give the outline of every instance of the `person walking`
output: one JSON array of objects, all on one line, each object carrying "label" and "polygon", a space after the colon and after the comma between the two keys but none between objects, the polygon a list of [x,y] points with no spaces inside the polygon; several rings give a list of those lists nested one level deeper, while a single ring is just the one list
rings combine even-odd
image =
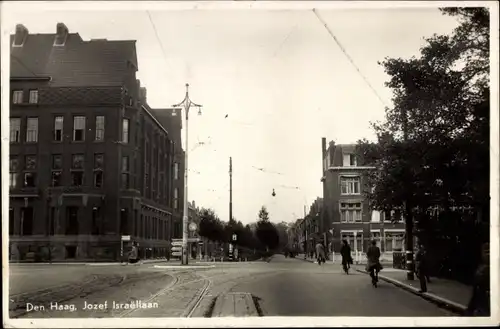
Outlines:
[{"label": "person walking", "polygon": [[128,256],[129,260],[129,263],[132,264],[138,263],[139,260],[137,243],[134,240],[132,243],[132,247],[131,251],[130,251]]},{"label": "person walking", "polygon": [[372,285],[377,288],[378,278],[378,274],[382,268],[382,266],[380,263],[380,258],[381,254],[380,250],[377,246],[375,240],[373,240],[371,244],[373,244],[368,248],[367,253],[367,265],[366,269],[369,273],[372,280]]},{"label": "person walking", "polygon": [[326,262],[325,257],[325,250],[323,244],[320,242],[319,241],[316,245],[316,257],[319,265]]},{"label": "person walking", "polygon": [[483,243],[481,250],[481,263],[478,268],[475,275],[472,295],[465,313],[466,316],[490,316],[491,299],[490,282],[490,272],[489,255],[490,257],[489,243]]},{"label": "person walking", "polygon": [[429,274],[429,261],[427,251],[423,244],[419,244],[419,249],[416,255],[417,269],[417,277],[419,278],[420,286],[420,292],[422,293],[427,292],[427,283],[430,283]]},{"label": "person walking", "polygon": [[353,261],[351,253],[351,249],[349,245],[347,240],[343,240],[343,244],[341,248],[340,252],[342,259],[342,263],[343,269],[346,274],[349,274],[350,265],[353,264]]}]

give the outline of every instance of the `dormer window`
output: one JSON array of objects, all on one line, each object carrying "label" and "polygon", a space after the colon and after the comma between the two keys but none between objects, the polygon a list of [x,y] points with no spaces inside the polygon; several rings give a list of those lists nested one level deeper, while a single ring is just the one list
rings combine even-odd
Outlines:
[{"label": "dormer window", "polygon": [[54,42],[54,46],[64,46],[66,41],[66,37],[68,36],[64,35],[56,35]]},{"label": "dormer window", "polygon": [[348,167],[357,166],[357,162],[356,155],[354,154],[343,154],[343,166]]},{"label": "dormer window", "polygon": [[22,47],[29,33],[25,26],[21,24],[17,24],[19,25],[16,25],[16,30],[12,46],[15,47]]},{"label": "dormer window", "polygon": [[57,26],[56,31],[56,35],[54,41],[54,46],[64,46],[67,39],[68,33],[68,29],[65,24],[61,23],[58,23]]}]

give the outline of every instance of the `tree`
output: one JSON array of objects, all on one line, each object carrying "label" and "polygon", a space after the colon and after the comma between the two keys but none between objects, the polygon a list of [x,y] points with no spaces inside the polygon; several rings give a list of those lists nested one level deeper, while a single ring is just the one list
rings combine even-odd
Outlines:
[{"label": "tree", "polygon": [[265,246],[268,251],[274,249],[278,247],[279,241],[279,237],[278,232],[274,224],[269,221],[269,214],[265,206],[262,206],[258,214],[259,219],[257,223],[256,234],[259,241]]},{"label": "tree", "polygon": [[224,237],[224,230],[223,225],[219,218],[212,209],[208,209],[202,208],[200,212],[200,221],[198,231],[199,235],[208,239],[212,241],[223,241]]},{"label": "tree", "polygon": [[258,217],[260,221],[269,221],[269,214],[266,207],[264,206],[262,206],[258,214]]},{"label": "tree", "polygon": [[[454,209],[472,207],[487,227],[489,220],[489,25],[489,11],[484,8],[447,8],[440,10],[445,14],[457,17],[459,25],[451,35],[435,35],[427,39],[418,56],[407,59],[386,58],[381,64],[390,78],[386,85],[392,89],[394,107],[386,109],[385,122],[372,124],[377,136],[377,143],[370,143],[365,140],[358,142],[358,150],[364,162],[373,164],[377,169],[366,176],[373,189],[367,192],[371,207],[378,210],[388,210],[401,209],[405,201],[411,199],[414,207],[406,210],[415,214],[421,238],[429,239],[438,235],[452,239],[458,232],[449,227],[469,226],[471,218],[468,214],[457,214]],[[436,221],[427,212],[430,207],[438,207],[443,213]]]}]

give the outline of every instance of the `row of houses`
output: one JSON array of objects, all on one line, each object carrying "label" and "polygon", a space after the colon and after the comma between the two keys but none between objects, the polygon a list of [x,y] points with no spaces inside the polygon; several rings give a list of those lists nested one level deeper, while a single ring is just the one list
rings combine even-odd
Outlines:
[{"label": "row of houses", "polygon": [[184,151],[181,144],[182,117],[179,109],[167,108],[153,108],[148,105],[146,90],[137,78],[138,66],[135,40],[114,41],[103,39],[84,41],[78,33],[71,33],[63,23],[57,23],[55,34],[30,34],[25,26],[17,24],[15,34],[11,36],[10,87],[9,238],[10,260],[21,260],[34,253],[45,259],[56,260],[115,260],[121,258],[121,236],[128,236],[139,243],[141,257],[164,257],[169,251],[171,238],[180,238],[182,234]]},{"label": "row of houses", "polygon": [[392,259],[392,252],[404,250],[404,239],[405,229],[404,218],[395,223],[390,220],[391,216],[399,216],[399,214],[386,214],[371,210],[364,193],[369,187],[364,176],[365,171],[375,170],[376,168],[364,164],[361,157],[356,154],[356,144],[337,144],[332,141],[327,145],[326,138],[322,138],[322,171],[321,180],[323,187],[323,196],[312,203],[306,216],[297,220],[289,232],[289,236],[292,242],[292,248],[307,253],[313,252],[317,242],[322,242],[328,247],[330,252],[339,253],[343,239],[347,241],[356,255],[362,255],[367,249],[371,240],[376,240],[383,253],[383,258]]}]

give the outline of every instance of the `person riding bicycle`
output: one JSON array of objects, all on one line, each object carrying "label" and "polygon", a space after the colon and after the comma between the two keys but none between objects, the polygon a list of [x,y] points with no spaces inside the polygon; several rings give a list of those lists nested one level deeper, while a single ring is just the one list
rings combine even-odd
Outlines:
[{"label": "person riding bicycle", "polygon": [[349,245],[347,240],[343,240],[343,244],[341,248],[340,253],[342,258],[342,262],[343,270],[347,275],[351,264],[353,264],[353,260],[351,254],[351,249]]}]

